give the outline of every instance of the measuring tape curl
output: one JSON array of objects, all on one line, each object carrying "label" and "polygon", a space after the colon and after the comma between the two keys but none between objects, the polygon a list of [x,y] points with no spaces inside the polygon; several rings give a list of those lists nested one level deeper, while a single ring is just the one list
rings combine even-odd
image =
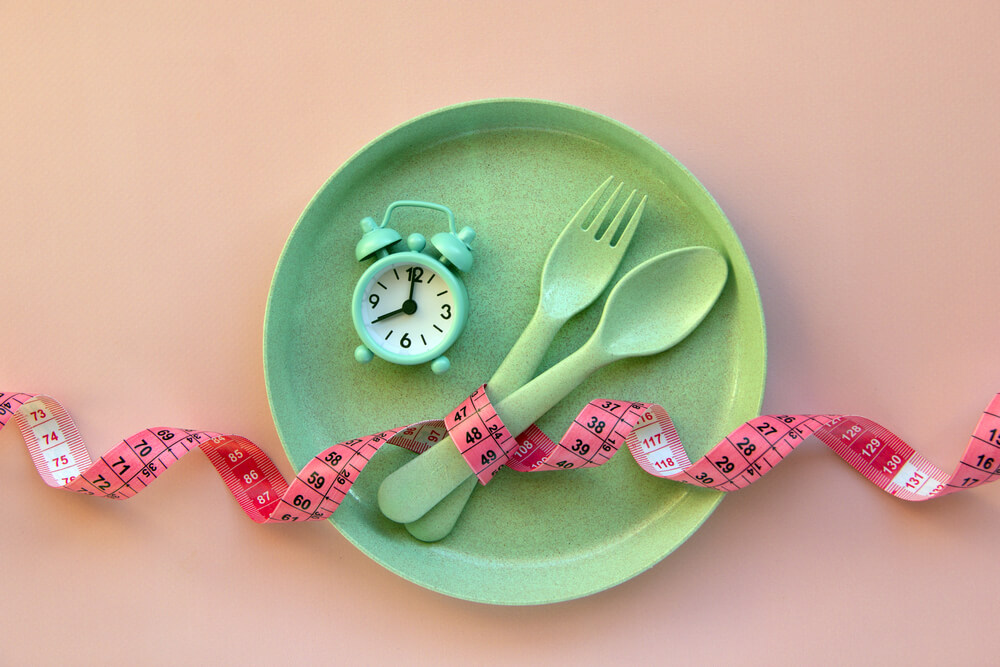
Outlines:
[{"label": "measuring tape curl", "polygon": [[834,415],[762,415],[744,423],[694,463],[690,461],[668,413],[658,404],[598,399],[587,404],[557,443],[533,425],[513,439],[494,410],[484,384],[444,420],[454,442],[481,483],[485,485],[502,465],[523,472],[602,466],[624,443],[642,469],[658,477],[727,492],[743,488],[761,478],[810,435],[822,441],[876,486],[901,499],[919,502],[1000,479],[1000,394],[996,394],[984,411],[954,472],[949,476],[893,433],[865,417]]},{"label": "measuring tape curl", "polygon": [[426,421],[335,444],[311,459],[289,485],[271,459],[256,445],[244,437],[205,431],[164,427],[145,430],[125,439],[93,463],[77,428],[67,411],[53,397],[0,391],[0,430],[14,418],[38,473],[48,486],[111,499],[128,499],[143,489],[194,447],[205,454],[245,513],[257,523],[278,523],[327,519],[332,515],[375,452],[388,443],[422,454],[448,432],[481,482],[486,483],[502,465],[523,472],[591,467],[603,464],[625,443],[640,466],[654,476],[724,491],[740,489],[759,479],[811,434],[823,441],[879,488],[906,500],[920,501],[995,481],[1000,474],[1000,393],[989,403],[955,472],[949,477],[880,424],[859,416],[801,415],[761,416],[746,422],[700,459],[691,464],[667,412],[660,405],[597,399],[587,405],[557,444],[533,425],[515,439],[508,433],[490,403],[484,384],[444,419]]}]

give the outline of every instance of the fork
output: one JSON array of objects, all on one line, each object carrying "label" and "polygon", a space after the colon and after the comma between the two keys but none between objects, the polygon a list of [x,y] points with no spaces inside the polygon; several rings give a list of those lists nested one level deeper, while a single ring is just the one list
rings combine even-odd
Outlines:
[{"label": "fork", "polygon": [[[533,377],[556,332],[569,318],[585,309],[601,294],[615,273],[630,243],[648,198],[644,196],[623,228],[622,222],[636,194],[634,189],[605,228],[605,222],[623,187],[620,183],[592,220],[590,216],[613,179],[611,175],[596,189],[569,221],[549,251],[543,267],[539,300],[534,315],[488,383],[490,400],[501,401]],[[417,538],[426,541],[436,541],[446,536],[453,528],[476,484],[475,477],[471,478],[450,493],[434,487],[435,470],[458,463],[465,465],[449,437],[386,478],[379,492],[379,505],[389,518],[407,523],[407,530]],[[403,504],[393,499],[412,497],[414,493],[426,496],[425,506],[437,505],[422,517],[409,517],[396,511],[395,507]]]},{"label": "fork", "polygon": [[610,176],[590,196],[568,223],[550,249],[543,266],[539,301],[533,316],[488,383],[491,400],[500,401],[532,378],[556,333],[566,321],[586,308],[601,294],[615,273],[629,245],[644,209],[647,197],[643,197],[620,234],[616,233],[637,191],[632,191],[602,234],[603,224],[623,187],[621,182],[592,220],[587,219],[614,177]]}]

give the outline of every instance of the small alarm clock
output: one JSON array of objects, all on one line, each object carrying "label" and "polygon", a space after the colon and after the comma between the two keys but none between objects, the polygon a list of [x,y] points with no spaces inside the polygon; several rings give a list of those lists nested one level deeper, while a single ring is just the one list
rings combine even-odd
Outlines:
[{"label": "small alarm clock", "polygon": [[[432,371],[438,375],[450,369],[450,361],[444,354],[460,335],[468,320],[469,300],[467,290],[456,272],[469,270],[473,262],[470,244],[476,235],[469,226],[456,231],[455,216],[448,207],[428,202],[404,200],[389,204],[381,224],[369,216],[360,221],[363,234],[356,247],[356,258],[362,262],[374,257],[375,262],[362,274],[354,290],[352,301],[353,324],[362,342],[355,350],[355,358],[364,364],[376,356],[396,364],[415,365],[430,361]],[[435,234],[428,245],[424,237],[416,233],[409,235],[404,243],[399,233],[387,226],[391,213],[399,207],[418,207],[442,212],[447,215],[450,231]]]}]

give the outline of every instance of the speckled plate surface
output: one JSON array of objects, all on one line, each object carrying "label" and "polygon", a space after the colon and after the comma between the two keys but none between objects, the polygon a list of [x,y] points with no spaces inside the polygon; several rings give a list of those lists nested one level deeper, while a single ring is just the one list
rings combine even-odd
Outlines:
[{"label": "speckled plate surface", "polygon": [[[677,347],[656,357],[618,362],[596,373],[538,423],[551,437],[558,437],[587,401],[596,397],[659,402],[670,412],[693,460],[746,419],[759,414],[765,378],[765,335],[761,305],[749,263],[724,214],[696,179],[660,147],[620,123],[575,107],[533,100],[489,100],[445,108],[414,119],[379,137],[346,162],[317,193],[292,231],[275,272],[268,303],[264,337],[266,383],[272,412],[283,446],[296,469],[334,442],[445,414],[492,374],[534,311],[543,261],[553,240],[585,198],[610,173],[650,196],[646,212],[618,274],[663,251],[695,244],[715,247],[728,257],[732,273],[719,302],[699,329]],[[377,454],[331,521],[352,543],[382,565],[421,586],[455,597],[497,604],[540,604],[584,596],[620,583],[654,565],[687,539],[715,509],[722,494],[654,478],[643,472],[625,451],[601,468],[553,473],[523,474],[502,470],[490,485],[477,490],[453,534],[437,544],[422,544],[378,512],[375,493],[383,477],[413,454],[388,446]],[[467,329],[448,353],[454,365],[446,375],[434,376],[428,366],[396,367],[379,359],[362,366],[352,356],[358,341],[351,324],[350,295],[365,266],[353,258],[362,216],[380,217],[390,202],[400,199],[428,200],[451,206],[460,224],[476,229],[475,265],[465,277],[473,308]],[[546,357],[545,368],[584,342],[599,320],[603,299],[564,326]],[[393,223],[404,236],[417,230],[428,237],[444,228],[439,215],[403,210]]]}]

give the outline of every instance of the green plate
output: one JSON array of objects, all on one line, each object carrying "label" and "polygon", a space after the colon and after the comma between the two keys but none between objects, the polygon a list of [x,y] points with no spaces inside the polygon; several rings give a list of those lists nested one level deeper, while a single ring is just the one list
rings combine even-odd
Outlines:
[{"label": "green plate", "polygon": [[[732,272],[719,302],[703,324],[682,344],[656,357],[621,361],[596,373],[538,423],[552,437],[559,437],[586,401],[599,397],[661,403],[670,412],[692,459],[703,454],[740,423],[759,413],[765,378],[765,334],[761,305],[750,265],[734,231],[713,199],[686,169],[658,146],[620,123],[576,107],[534,100],[488,100],[453,106],[418,117],[381,136],[346,162],[315,195],[290,235],[275,272],[268,301],[264,337],[266,383],[273,417],[288,457],[296,469],[334,442],[445,414],[492,374],[534,311],[543,261],[552,242],[579,205],[610,173],[650,196],[646,211],[619,274],[660,252],[689,245],[710,245],[728,257]],[[423,544],[380,514],[375,497],[381,479],[413,455],[394,446],[378,452],[331,520],[352,543],[384,567],[424,587],[460,598],[498,604],[542,604],[588,595],[625,581],[663,559],[698,528],[722,499],[720,493],[655,478],[642,471],[626,451],[601,468],[528,474],[502,470],[490,485],[477,490],[453,534],[436,544]],[[379,359],[362,366],[352,356],[358,340],[351,323],[351,289],[366,267],[353,258],[361,217],[380,218],[391,201],[416,198],[445,204],[477,232],[474,268],[464,276],[473,308],[467,329],[448,353],[453,370],[434,376],[428,366],[396,366]],[[601,305],[595,305],[566,324],[547,354],[544,367],[560,359],[587,339],[600,317]],[[403,236],[419,231],[428,237],[445,227],[440,215],[404,209],[392,221]]]}]

